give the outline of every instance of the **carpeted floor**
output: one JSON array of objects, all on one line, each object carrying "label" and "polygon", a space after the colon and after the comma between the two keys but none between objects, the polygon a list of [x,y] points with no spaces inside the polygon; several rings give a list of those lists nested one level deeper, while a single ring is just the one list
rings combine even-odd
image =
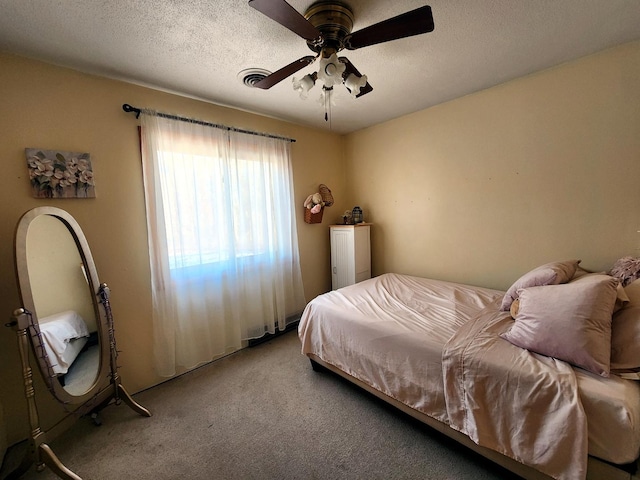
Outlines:
[{"label": "carpeted floor", "polygon": [[[514,479],[513,475],[329,372],[313,372],[308,361],[301,353],[296,331],[292,331],[255,347],[244,350],[136,395],[135,399],[154,413],[151,418],[140,417],[125,405],[110,405],[101,412],[102,426],[96,426],[87,418],[83,418],[50,445],[66,466],[85,479],[214,479],[452,479],[471,480]],[[26,480],[57,478],[48,469],[38,474],[33,466],[22,478]],[[19,453],[22,444],[10,449],[3,467],[3,475]]]}]

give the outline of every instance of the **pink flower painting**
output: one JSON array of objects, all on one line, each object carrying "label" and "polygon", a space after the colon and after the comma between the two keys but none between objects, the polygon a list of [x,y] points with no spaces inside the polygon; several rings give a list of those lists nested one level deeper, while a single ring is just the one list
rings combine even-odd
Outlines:
[{"label": "pink flower painting", "polygon": [[80,153],[28,148],[25,149],[30,181],[34,197],[39,198],[95,198],[95,186],[92,167],[89,153]]}]

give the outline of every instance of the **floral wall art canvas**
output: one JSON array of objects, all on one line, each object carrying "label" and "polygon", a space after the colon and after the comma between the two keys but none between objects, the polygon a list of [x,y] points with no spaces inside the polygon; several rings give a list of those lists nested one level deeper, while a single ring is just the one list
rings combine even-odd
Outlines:
[{"label": "floral wall art canvas", "polygon": [[89,153],[82,153],[28,148],[25,149],[30,181],[34,197],[39,198],[95,198],[95,187],[92,167]]}]

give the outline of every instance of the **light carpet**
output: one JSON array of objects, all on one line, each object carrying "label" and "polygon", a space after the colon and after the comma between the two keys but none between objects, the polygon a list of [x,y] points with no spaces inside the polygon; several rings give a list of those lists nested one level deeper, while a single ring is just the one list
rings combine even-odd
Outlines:
[{"label": "light carpet", "polygon": [[[87,418],[83,418],[50,445],[66,466],[85,479],[196,479],[386,479],[492,480],[516,478],[512,474],[329,372],[313,372],[307,358],[300,353],[300,343],[294,330],[259,345],[241,351],[135,395],[135,399],[152,412],[152,418],[140,417],[125,405],[110,405],[101,412],[102,426],[96,426]],[[56,478],[50,470],[39,473],[33,467],[21,478],[42,480]],[[19,445],[10,450],[15,455]]]}]

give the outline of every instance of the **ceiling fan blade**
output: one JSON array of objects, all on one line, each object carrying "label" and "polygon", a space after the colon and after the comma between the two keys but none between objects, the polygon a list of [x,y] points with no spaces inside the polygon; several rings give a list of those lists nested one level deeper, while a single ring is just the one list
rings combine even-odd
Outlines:
[{"label": "ceiling fan blade", "polygon": [[376,44],[411,36],[430,32],[434,30],[434,25],[431,8],[429,5],[424,6],[378,23],[357,31],[345,37],[344,44],[347,49],[352,50]]},{"label": "ceiling fan blade", "polygon": [[[359,77],[362,76],[355,66],[345,57],[339,57],[340,62],[344,63],[346,67],[342,77],[346,80],[348,76],[352,73]],[[372,91],[373,89],[371,85],[367,82],[365,86],[361,88],[356,98],[358,98]]]},{"label": "ceiling fan blade", "polygon": [[306,40],[314,40],[321,36],[321,33],[302,15],[284,0],[249,0],[249,5],[283,26],[287,28]]},{"label": "ceiling fan blade", "polygon": [[317,58],[314,56],[305,56],[274,72],[252,86],[263,89],[268,89],[313,62]]}]

